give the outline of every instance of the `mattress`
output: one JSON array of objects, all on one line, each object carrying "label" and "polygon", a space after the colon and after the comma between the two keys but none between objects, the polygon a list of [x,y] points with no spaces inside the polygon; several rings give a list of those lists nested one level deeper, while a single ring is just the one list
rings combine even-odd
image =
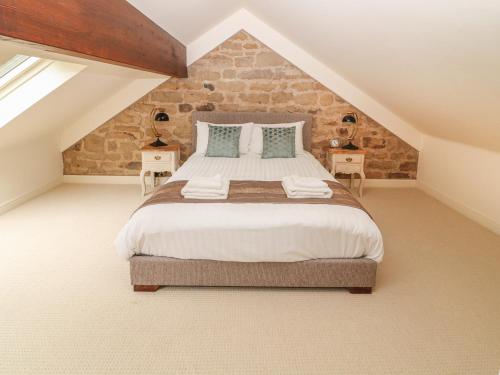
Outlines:
[{"label": "mattress", "polygon": [[[135,255],[146,255],[163,256],[182,259],[206,259],[224,261],[253,262],[290,262],[330,258],[366,258],[380,262],[383,257],[383,243],[381,234],[375,222],[362,210],[346,206],[326,205],[254,203],[239,204],[227,203],[181,203],[146,206],[136,211],[119,233],[115,243],[119,254],[127,259]],[[296,174],[307,177],[316,177],[326,180],[335,180],[312,155],[307,153],[288,159],[261,159],[259,155],[248,154],[238,158],[214,158],[193,154],[168,181],[187,180],[196,176],[212,176],[218,173],[232,180],[280,181],[286,175]]]}]

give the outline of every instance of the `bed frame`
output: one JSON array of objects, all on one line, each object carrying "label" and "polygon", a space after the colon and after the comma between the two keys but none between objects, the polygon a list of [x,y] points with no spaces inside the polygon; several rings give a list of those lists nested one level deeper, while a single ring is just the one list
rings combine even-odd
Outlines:
[{"label": "bed frame", "polygon": [[[231,262],[208,260],[187,260],[165,257],[140,255],[131,257],[130,262],[131,283],[134,287],[134,291],[143,291],[154,292],[162,286],[222,286],[245,287],[282,287],[305,288],[347,288],[351,294],[370,294],[375,285],[377,266],[375,261],[363,258],[349,259],[319,259],[297,262]],[[221,124],[230,124],[251,122],[268,124],[304,121],[303,134],[304,149],[311,152],[311,138],[312,116],[307,114],[289,113],[241,112],[193,112],[192,116],[193,132],[193,149],[196,144],[196,132],[195,125],[197,121],[203,121]]]}]

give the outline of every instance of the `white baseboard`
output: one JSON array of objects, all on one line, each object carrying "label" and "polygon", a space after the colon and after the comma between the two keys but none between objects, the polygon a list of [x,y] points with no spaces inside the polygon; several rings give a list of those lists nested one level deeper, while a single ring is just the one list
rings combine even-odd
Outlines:
[{"label": "white baseboard", "polygon": [[[63,183],[92,184],[140,184],[139,176],[103,176],[81,175],[63,175]],[[365,182],[365,187],[390,188],[414,188],[418,185],[416,180],[390,179],[367,179]],[[349,180],[339,180],[339,181],[348,183]]]},{"label": "white baseboard", "polygon": [[[366,179],[364,187],[385,188],[417,188],[417,180],[401,179]],[[349,184],[349,179],[338,179],[338,181],[345,184]],[[355,187],[358,183],[358,180],[355,180]]]},{"label": "white baseboard", "polygon": [[62,177],[58,177],[58,178],[48,183],[29,192],[23,194],[15,198],[5,202],[0,203],[0,215],[32,199],[37,196],[42,194],[54,188],[62,183],[63,181]]},{"label": "white baseboard", "polygon": [[84,175],[63,175],[63,183],[88,184],[140,184],[139,176],[106,176]]},{"label": "white baseboard", "polygon": [[453,209],[457,211],[468,218],[482,225],[495,233],[500,235],[500,223],[491,218],[468,206],[443,193],[420,181],[419,180],[417,187],[421,190]]}]

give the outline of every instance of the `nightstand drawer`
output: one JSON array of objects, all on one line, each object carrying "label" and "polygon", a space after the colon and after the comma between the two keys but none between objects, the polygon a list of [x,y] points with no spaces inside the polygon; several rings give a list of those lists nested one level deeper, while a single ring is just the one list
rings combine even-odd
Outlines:
[{"label": "nightstand drawer", "polygon": [[156,162],[143,162],[142,165],[142,169],[145,170],[152,172],[173,172],[171,163],[169,162],[160,162],[154,161]]},{"label": "nightstand drawer", "polygon": [[362,164],[356,163],[337,163],[336,165],[335,172],[338,173],[348,173],[346,174],[355,173],[359,173],[364,170]]},{"label": "nightstand drawer", "polygon": [[145,162],[170,162],[172,157],[172,153],[170,152],[163,152],[147,151],[143,151],[142,156],[142,161]]},{"label": "nightstand drawer", "polygon": [[336,164],[337,163],[361,163],[363,159],[363,155],[355,154],[335,154],[334,156]]}]

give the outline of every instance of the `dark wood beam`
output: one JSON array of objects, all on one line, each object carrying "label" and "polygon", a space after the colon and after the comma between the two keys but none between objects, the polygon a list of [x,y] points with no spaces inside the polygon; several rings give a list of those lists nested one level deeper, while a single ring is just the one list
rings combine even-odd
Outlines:
[{"label": "dark wood beam", "polygon": [[177,77],[187,77],[186,56],[186,47],[124,0],[0,0],[0,38],[28,42],[46,50],[82,57],[89,59]]}]

